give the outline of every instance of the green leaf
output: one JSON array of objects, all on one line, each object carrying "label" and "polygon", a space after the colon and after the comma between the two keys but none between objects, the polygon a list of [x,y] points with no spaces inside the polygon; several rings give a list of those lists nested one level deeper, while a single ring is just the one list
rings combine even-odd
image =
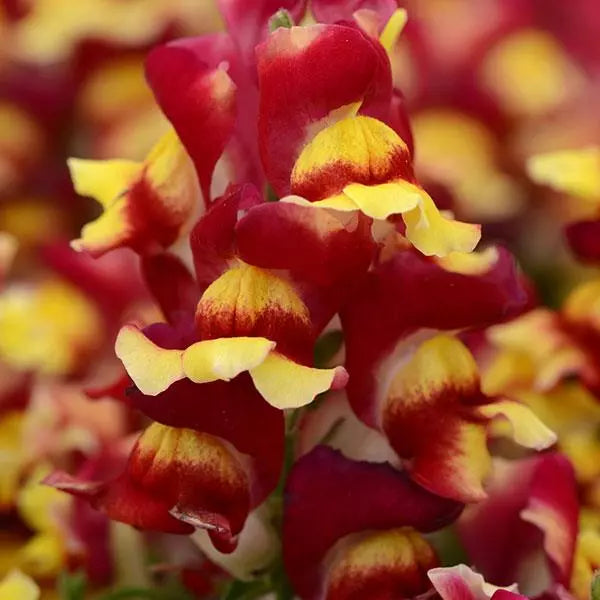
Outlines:
[{"label": "green leaf", "polygon": [[160,587],[154,588],[125,587],[107,592],[99,597],[99,600],[193,600],[193,596],[188,592],[178,580],[171,580]]},{"label": "green leaf", "polygon": [[600,600],[600,571],[596,571],[592,577],[591,588],[591,600]]},{"label": "green leaf", "polygon": [[161,590],[145,588],[134,588],[128,587],[111,591],[101,595],[99,600],[158,600],[166,600],[166,598]]},{"label": "green leaf", "polygon": [[84,571],[78,571],[71,573],[64,571],[59,574],[57,581],[57,590],[61,600],[84,600],[87,586],[87,578]]},{"label": "green leaf", "polygon": [[294,26],[294,23],[291,14],[286,9],[280,8],[269,20],[269,31],[272,32],[281,27],[290,28]]},{"label": "green leaf", "polygon": [[270,591],[270,587],[264,579],[260,579],[247,582],[238,580],[232,581],[226,588],[220,597],[220,600],[253,600],[266,594]]},{"label": "green leaf", "polygon": [[340,349],[343,343],[343,334],[341,330],[331,330],[320,337],[315,344],[314,353],[314,363],[316,368],[326,368],[331,360]]}]

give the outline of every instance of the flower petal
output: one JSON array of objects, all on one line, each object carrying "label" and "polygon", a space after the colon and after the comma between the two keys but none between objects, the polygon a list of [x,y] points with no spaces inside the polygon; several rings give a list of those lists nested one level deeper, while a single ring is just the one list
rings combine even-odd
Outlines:
[{"label": "flower petal", "polygon": [[[257,46],[258,73],[260,92],[259,123],[259,142],[263,166],[270,183],[280,197],[290,194],[290,174],[303,145],[334,120],[357,109],[356,103],[374,106],[382,105],[389,112],[392,89],[389,63],[382,47],[356,28],[339,24],[277,29],[263,44]],[[287,85],[280,85],[285,80]]]},{"label": "flower petal", "polygon": [[[215,166],[233,132],[236,116],[236,86],[224,69],[217,67],[219,62],[232,61],[233,48],[228,36],[221,34],[204,38],[191,38],[168,43],[153,49],[146,59],[146,76],[161,108],[174,127],[193,162],[201,185],[205,203],[210,201],[210,184]],[[207,64],[211,53],[217,54],[212,59],[217,63],[210,68]]]},{"label": "flower petal", "polygon": [[519,600],[525,598],[516,593],[517,585],[512,585],[506,588],[502,588],[488,583],[484,580],[483,576],[464,564],[460,564],[452,567],[441,567],[429,570],[428,576],[442,600],[488,600],[492,598],[500,600],[500,596],[496,596],[497,592],[501,590],[508,592],[508,596],[502,596],[502,600]]},{"label": "flower petal", "polygon": [[[517,271],[513,260],[505,250],[499,248],[497,260],[482,273],[466,274],[445,269],[442,265],[411,250],[398,250],[389,260],[382,262],[368,274],[341,313],[345,337],[346,366],[350,375],[348,390],[349,399],[357,415],[369,425],[378,427],[379,403],[385,394],[386,373],[397,363],[390,364],[388,360],[400,346],[409,346],[417,339],[422,339],[429,329],[446,330],[484,326],[500,321],[525,309],[529,301],[523,282]],[[445,309],[440,310],[440,298]],[[409,336],[415,334],[412,343]]]},{"label": "flower petal", "polygon": [[343,367],[337,367],[330,369],[320,369],[308,367],[297,363],[276,352],[272,352],[260,365],[250,370],[250,374],[257,389],[269,404],[281,409],[296,408],[303,406],[312,402],[317,395],[330,389],[338,389],[344,387],[347,381],[347,374]]},{"label": "flower petal", "polygon": [[5,600],[11,600],[15,599],[24,600],[37,600],[41,597],[41,592],[34,580],[19,571],[10,571],[0,582],[0,599]]},{"label": "flower petal", "polygon": [[182,351],[162,348],[146,337],[143,332],[130,324],[121,328],[115,343],[115,352],[135,384],[146,395],[156,395],[165,390],[173,383],[185,377],[182,361]]},{"label": "flower petal", "polygon": [[[397,180],[413,180],[410,154],[407,145],[394,130],[384,123],[371,117],[357,116],[341,120],[320,131],[303,149],[295,163],[291,176],[291,192],[312,201],[322,200],[340,193],[350,184],[375,185]],[[359,187],[356,191],[358,198],[362,198]]]},{"label": "flower petal", "polygon": [[501,400],[479,407],[478,412],[488,418],[502,417],[508,421],[512,429],[512,437],[519,444],[528,448],[533,448],[537,450],[542,450],[551,446],[556,442],[557,436],[540,420],[536,416],[528,407],[518,402],[507,400]]},{"label": "flower petal", "polygon": [[274,342],[262,337],[236,337],[232,338],[221,338],[199,342],[192,345],[184,351],[182,357],[183,371],[188,378],[196,383],[205,383],[220,380],[228,381],[245,371],[251,371],[264,362],[275,346]]},{"label": "flower petal", "polygon": [[353,598],[380,598],[400,596],[406,598],[412,598],[430,590],[430,583],[425,575],[428,570],[439,564],[436,554],[429,544],[416,532],[407,527],[371,534],[355,542],[348,541],[345,547],[336,552],[327,577],[327,598],[331,600],[349,600]]},{"label": "flower petal", "polygon": [[297,594],[303,598],[317,597],[322,585],[322,565],[326,554],[339,540],[352,533],[387,530],[407,526],[423,531],[435,530],[454,519],[461,509],[461,504],[431,494],[411,481],[406,475],[387,464],[351,461],[330,448],[319,446],[301,458],[294,464],[286,485],[283,533],[283,554],[286,570]]},{"label": "flower petal", "polygon": [[600,200],[600,148],[591,147],[579,150],[567,150],[538,155],[529,159],[527,166],[530,177],[538,183],[549,185],[553,188],[573,195],[592,200]]},{"label": "flower petal", "polygon": [[[269,405],[256,390],[248,373],[244,373],[228,382],[221,381],[205,384],[195,384],[187,379],[175,383],[157,396],[144,396],[138,390],[128,395],[133,406],[155,421],[174,427],[188,427],[226,440],[240,452],[248,457],[254,477],[252,503],[260,503],[274,488],[278,482],[283,461],[284,441],[284,413]],[[262,435],[255,435],[259,429]]]},{"label": "flower petal", "polygon": [[[532,596],[539,594],[547,584],[543,571],[556,583],[567,586],[570,580],[578,526],[578,499],[573,469],[565,457],[557,453],[545,453],[538,456],[514,461],[496,459],[491,480],[488,486],[488,499],[467,508],[458,526],[459,534],[471,560],[484,577],[501,585],[507,585],[517,581],[519,588]],[[534,563],[537,569],[523,568]],[[481,538],[481,530],[486,532],[485,538]]]},{"label": "flower petal", "polygon": [[176,241],[183,227],[193,215],[198,199],[198,182],[191,161],[174,131],[170,130],[158,141],[143,163],[132,163],[128,161],[87,161],[70,158],[69,165],[76,190],[80,193],[93,196],[103,207],[104,211],[100,217],[84,226],[81,233],[81,238],[73,241],[72,245],[77,251],[86,250],[96,257],[118,246],[128,246],[141,253],[160,247],[166,248]]}]

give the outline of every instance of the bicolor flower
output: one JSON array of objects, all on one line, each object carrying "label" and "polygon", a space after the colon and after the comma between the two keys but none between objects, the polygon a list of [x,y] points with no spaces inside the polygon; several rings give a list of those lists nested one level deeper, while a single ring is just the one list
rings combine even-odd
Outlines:
[{"label": "bicolor flower", "polygon": [[576,374],[593,393],[598,394],[600,387],[599,356],[600,340],[597,313],[598,295],[600,284],[599,280],[591,280],[577,286],[566,298],[560,311],[539,308],[527,313],[512,321],[490,328],[486,334],[493,351],[484,361],[484,386],[492,393],[505,392],[511,389],[517,390],[530,389],[535,392],[551,391],[559,382]]},{"label": "bicolor flower", "polygon": [[[260,93],[259,127],[261,154],[267,176],[279,195],[292,194],[284,200],[295,202],[309,201],[315,205],[339,211],[359,211],[372,218],[382,220],[401,213],[408,239],[426,255],[445,255],[453,251],[471,252],[480,239],[479,226],[454,221],[441,215],[431,198],[417,183],[414,177],[409,147],[395,129],[402,129],[396,117],[389,63],[385,50],[379,42],[357,28],[344,25],[315,26],[277,30],[257,50]],[[284,87],[277,83],[294,73],[294,79]]]},{"label": "bicolor flower", "polygon": [[116,456],[99,455],[76,476],[58,471],[46,478],[46,483],[84,499],[111,518],[144,529],[180,534],[190,534],[197,528],[206,528],[214,544],[224,551],[231,551],[235,546],[235,536],[241,531],[251,503],[251,475],[242,455],[223,439],[191,429],[170,427],[154,422],[140,435],[129,455],[120,450]]},{"label": "bicolor flower", "polygon": [[527,289],[510,254],[502,249],[494,249],[483,254],[453,255],[442,260],[427,258],[410,249],[397,249],[388,257],[384,248],[379,264],[369,272],[358,290],[341,312],[342,323],[345,339],[346,367],[351,375],[348,391],[350,401],[357,415],[367,424],[376,427],[379,419],[378,403],[385,395],[386,378],[381,370],[388,368],[397,350],[414,346],[413,334],[435,330],[449,331],[475,327],[484,327],[522,312],[529,304]]},{"label": "bicolor flower", "polygon": [[[347,277],[347,265],[338,267],[333,261],[326,262],[322,270],[316,269],[310,280],[304,271],[304,282],[294,276],[306,267],[301,261],[291,261],[289,275],[248,263],[243,259],[256,248],[255,244],[269,242],[261,236],[269,228],[277,232],[277,224],[288,225],[289,236],[283,240],[280,232],[269,235],[286,253],[278,255],[276,246],[266,246],[278,262],[296,251],[292,240],[312,240],[315,250],[321,250],[324,257],[365,257],[357,262],[366,270],[372,251],[370,243],[349,248],[348,241],[353,238],[347,226],[325,214],[293,223],[289,216],[303,215],[302,209],[281,210],[278,205],[260,205],[260,199],[249,186],[226,195],[198,222],[191,236],[198,286],[202,293],[195,309],[195,325],[183,334],[155,329],[158,337],[154,341],[132,326],[123,327],[117,339],[116,351],[139,390],[146,395],[156,395],[183,378],[202,384],[220,381],[230,381],[247,371],[259,393],[276,408],[293,408],[309,403],[320,392],[345,385],[346,375],[342,368],[316,369],[308,366],[312,360],[312,346],[318,334],[339,307],[331,301],[331,294],[339,301],[339,279],[335,279],[337,271]],[[336,285],[322,285],[323,273],[327,274]],[[246,218],[252,218],[252,230],[243,226]],[[249,214],[237,221],[240,212]],[[235,233],[241,231],[239,240]]]},{"label": "bicolor flower", "polygon": [[79,251],[85,250],[94,255],[100,255],[115,247],[128,246],[141,253],[153,252],[171,245],[178,239],[184,226],[193,216],[200,201],[196,175],[192,164],[176,133],[171,128],[157,143],[143,162],[120,160],[99,161],[76,159],[69,159],[69,166],[75,189],[80,195],[93,197],[102,205],[103,212],[99,218],[84,226],[80,239],[72,241],[73,248]]},{"label": "bicolor flower", "polygon": [[92,196],[102,205],[103,211],[99,218],[83,227],[81,239],[73,241],[73,248],[99,255],[115,247],[128,246],[142,254],[155,253],[172,245],[191,228],[194,219],[210,200],[210,184],[214,168],[232,132],[235,120],[235,85],[222,68],[209,68],[198,55],[187,48],[163,46],[151,53],[147,62],[147,77],[160,107],[175,128],[167,131],[142,162],[123,160],[97,161],[70,159],[69,164],[75,188],[79,194]]},{"label": "bicolor flower", "polygon": [[566,211],[568,225],[565,231],[567,239],[573,251],[582,260],[594,262],[600,260],[600,245],[598,241],[600,232],[600,148],[590,147],[577,150],[567,150],[538,155],[530,158],[527,165],[530,177],[537,183],[547,185],[556,190],[564,193],[569,197]]},{"label": "bicolor flower", "polygon": [[430,586],[424,572],[437,564],[436,553],[416,531],[433,531],[452,521],[461,510],[461,505],[428,492],[389,465],[350,460],[330,448],[319,446],[295,462],[286,485],[283,532],[283,555],[287,573],[298,596],[306,600],[392,597],[412,597],[428,590]]},{"label": "bicolor flower", "polygon": [[461,342],[451,336],[439,335],[421,343],[415,342],[417,349],[400,357],[389,356],[387,360],[392,369],[384,374],[387,387],[382,386],[379,401],[380,418],[379,425],[413,478],[432,492],[466,502],[478,501],[485,497],[483,483],[491,471],[491,460],[487,447],[487,430],[489,421],[500,416],[510,423],[513,439],[523,446],[540,450],[553,444],[557,437],[536,418],[526,406],[512,400],[487,398],[481,393],[477,367],[473,357]]},{"label": "bicolor flower", "polygon": [[[198,385],[186,379],[176,383],[157,396],[144,395],[138,391],[129,392],[128,398],[131,404],[153,420],[173,428],[187,428],[227,441],[228,447],[234,448],[244,458],[243,462],[249,473],[248,481],[251,488],[243,492],[250,497],[252,506],[257,506],[270,494],[279,481],[284,455],[284,438],[285,426],[283,412],[266,403],[254,387],[248,374],[243,374],[229,382],[219,381]],[[256,431],[261,431],[261,435],[256,435]]]},{"label": "bicolor flower", "polygon": [[520,590],[528,595],[535,596],[560,585],[568,589],[572,575],[573,561],[578,531],[578,501],[573,469],[565,457],[557,453],[547,453],[515,461],[496,460],[488,491],[490,496],[482,502],[468,507],[459,521],[458,531],[470,560],[486,579],[501,585],[508,585],[516,581]]},{"label": "bicolor flower", "polygon": [[336,23],[345,21],[349,22],[360,13],[373,13],[373,18],[379,21],[378,25],[387,22],[397,8],[397,3],[393,0],[355,0],[340,2],[328,0],[313,0],[309,3],[305,0],[258,0],[249,6],[242,0],[218,0],[219,9],[225,21],[228,30],[240,48],[242,56],[247,63],[252,64],[254,60],[254,48],[268,36],[271,18],[281,9],[287,11],[293,23],[297,24],[314,22],[323,23]]}]

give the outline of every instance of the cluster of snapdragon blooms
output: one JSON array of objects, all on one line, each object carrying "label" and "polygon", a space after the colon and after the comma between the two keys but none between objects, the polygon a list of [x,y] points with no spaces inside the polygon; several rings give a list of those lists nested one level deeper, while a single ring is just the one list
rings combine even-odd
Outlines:
[{"label": "cluster of snapdragon blooms", "polygon": [[[559,311],[536,307],[535,293],[507,250],[495,245],[480,246],[481,228],[439,208],[415,175],[412,134],[401,91],[394,84],[391,65],[407,15],[385,2],[373,10],[314,0],[310,20],[301,2],[274,14],[271,7],[249,24],[234,2],[226,15],[231,32],[183,39],[154,47],[145,59],[146,78],[168,125],[144,160],[68,160],[73,184],[79,195],[93,197],[103,208],[99,218],[86,224],[71,247],[101,262],[125,247],[136,252],[144,284],[160,311],[130,311],[129,305],[144,296],[111,271],[110,284],[87,261],[76,274],[105,300],[115,294],[111,323],[121,372],[99,378],[87,394],[116,399],[119,427],[101,432],[102,441],[72,468],[56,462],[40,476],[60,504],[72,495],[87,527],[98,517],[94,539],[105,535],[106,517],[145,531],[193,539],[205,557],[195,591],[200,597],[338,599],[435,597],[457,599],[586,598],[599,560],[597,426],[598,362],[597,281],[577,287]],[[531,177],[592,201],[600,198],[600,161],[595,150],[537,156],[529,162]],[[71,300],[77,326],[60,329],[72,347],[86,350],[102,334],[102,322],[81,303]],[[569,234],[573,248],[594,261],[596,209],[588,209],[587,233]],[[142,433],[126,437],[125,410],[141,415]],[[75,352],[44,364],[49,372],[81,357]],[[448,550],[456,536],[467,553],[463,559]],[[56,543],[56,530],[41,527],[44,544]],[[15,574],[10,585],[31,585]],[[9,262],[12,241],[2,239]],[[40,359],[24,353],[23,366]],[[473,191],[456,184],[468,201]]]}]

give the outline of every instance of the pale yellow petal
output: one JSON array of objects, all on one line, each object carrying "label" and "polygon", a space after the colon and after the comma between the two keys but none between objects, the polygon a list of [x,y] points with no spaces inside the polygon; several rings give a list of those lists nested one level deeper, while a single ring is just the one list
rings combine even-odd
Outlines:
[{"label": "pale yellow petal", "polygon": [[78,194],[96,199],[105,209],[111,206],[127,189],[130,183],[140,172],[141,164],[134,161],[117,159],[111,160],[89,160],[74,158],[70,158],[67,162],[75,190]]},{"label": "pale yellow petal", "polygon": [[530,177],[537,183],[548,185],[554,189],[587,199],[597,199],[600,203],[600,148],[593,147],[581,149],[560,151],[537,155],[530,158],[527,163],[527,169]]},{"label": "pale yellow petal", "polygon": [[344,194],[350,198],[363,213],[372,218],[382,220],[392,215],[406,212],[418,206],[421,200],[421,194],[415,186],[408,188],[397,181],[370,186],[356,183],[348,185],[343,190]]},{"label": "pale yellow petal", "polygon": [[115,345],[116,354],[122,362],[127,372],[142,393],[153,396],[165,390],[173,383],[185,377],[182,362],[182,350],[173,350],[161,348],[146,337],[140,330],[133,326],[124,326],[119,332]]},{"label": "pale yellow petal", "polygon": [[507,400],[502,400],[490,404],[479,407],[478,411],[484,416],[491,419],[498,417],[503,417],[509,422],[512,429],[512,438],[519,444],[525,447],[540,450],[547,448],[556,442],[557,436],[526,406],[518,402]]},{"label": "pale yellow petal", "polygon": [[261,364],[250,371],[254,384],[265,400],[277,408],[283,409],[300,407],[312,402],[317,395],[334,387],[340,387],[344,384],[347,377],[345,370],[339,367],[328,369],[317,369],[298,364],[277,353],[271,353]]},{"label": "pale yellow petal", "polygon": [[0,583],[0,600],[38,600],[40,597],[40,590],[34,581],[29,577],[17,570],[13,570]]},{"label": "pale yellow petal", "polygon": [[263,362],[271,350],[275,347],[275,343],[263,337],[237,337],[233,338],[221,338],[199,342],[194,344],[183,352],[183,369],[186,376],[196,383],[204,383],[219,380],[229,381],[241,373],[256,367]]}]

